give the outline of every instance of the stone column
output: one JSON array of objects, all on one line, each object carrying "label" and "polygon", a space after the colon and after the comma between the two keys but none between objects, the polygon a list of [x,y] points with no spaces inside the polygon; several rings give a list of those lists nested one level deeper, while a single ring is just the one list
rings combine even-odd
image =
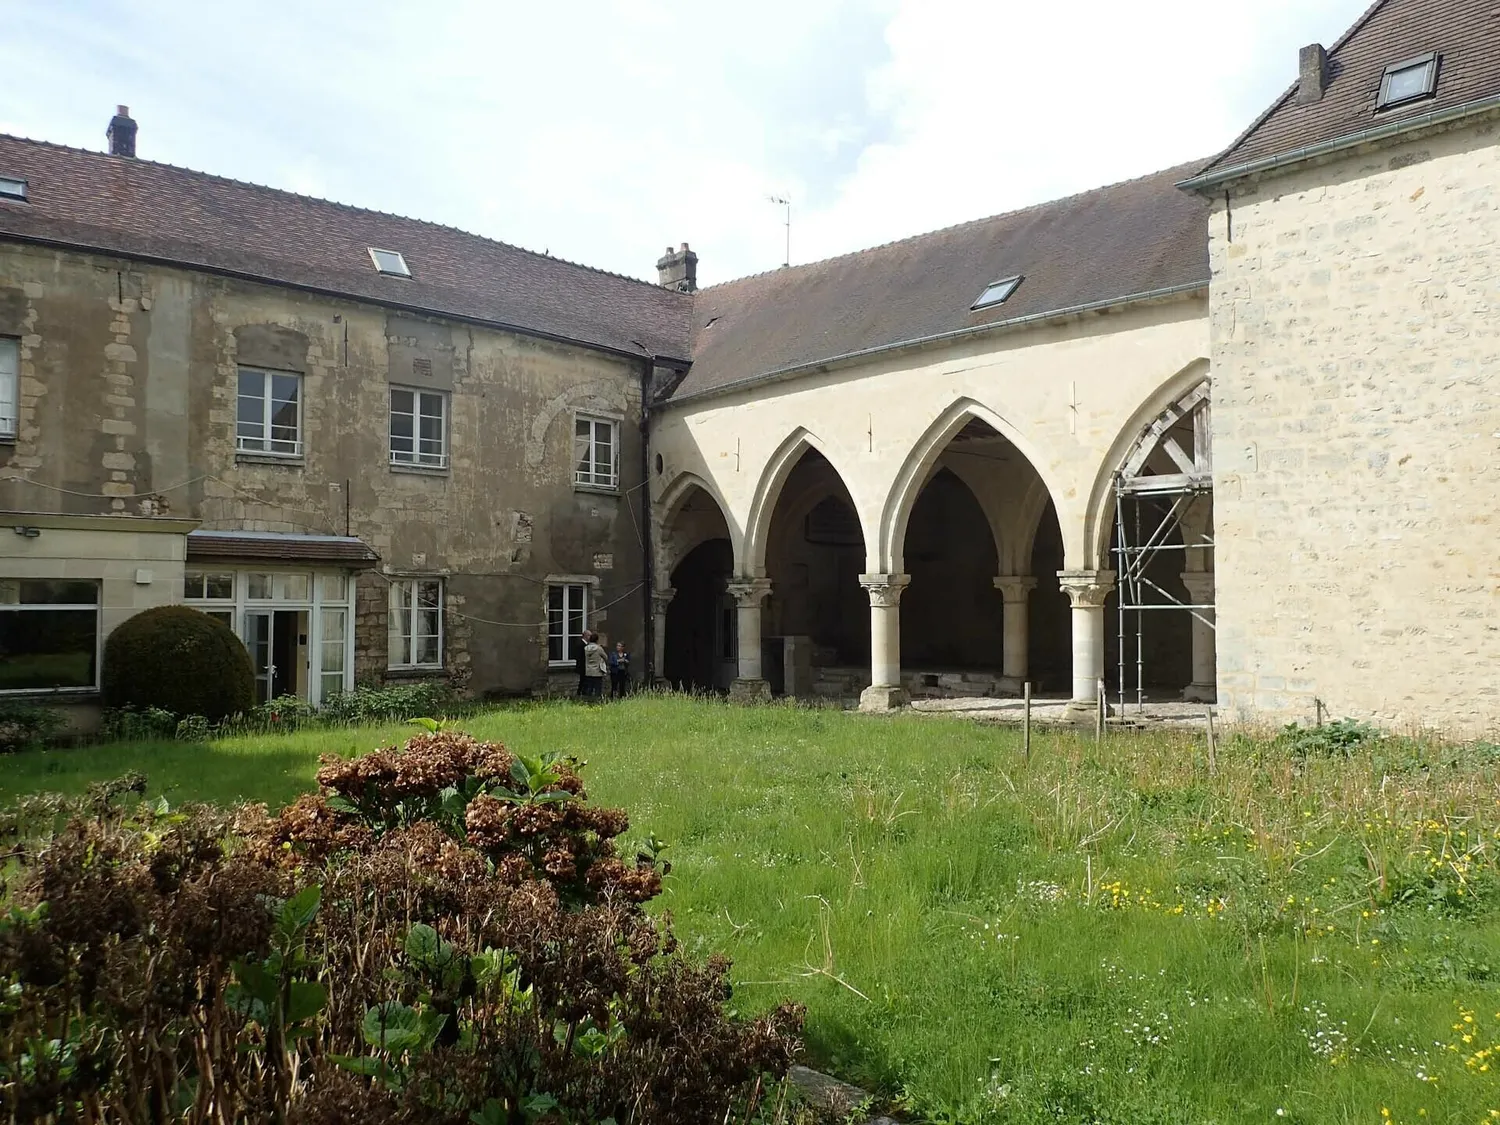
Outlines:
[{"label": "stone column", "polygon": [[666,632],[668,608],[676,592],[674,587],[657,588],[652,595],[653,629],[653,667],[657,684],[665,683]]},{"label": "stone column", "polygon": [[767,700],[771,695],[770,687],[762,674],[761,633],[761,603],[771,589],[771,582],[768,578],[734,579],[727,583],[726,589],[735,598],[737,606],[738,673],[730,688],[730,698],[739,701]]},{"label": "stone column", "polygon": [[1037,585],[1037,578],[1028,576],[1001,576],[993,579],[993,586],[1002,593],[1003,601],[1002,676],[1000,686],[1003,691],[1020,694],[1027,678],[1029,669],[1029,594]]},{"label": "stone column", "polygon": [[[1191,632],[1192,682],[1183,690],[1184,701],[1217,703],[1214,609],[1192,610]],[[1215,592],[1214,575],[1212,571],[1188,571],[1181,575],[1191,604],[1213,606]]]},{"label": "stone column", "polygon": [[1073,688],[1071,705],[1080,709],[1097,707],[1097,683],[1104,675],[1104,613],[1105,599],[1114,586],[1115,573],[1108,570],[1083,570],[1079,571],[1060,571],[1058,575],[1061,590],[1068,595],[1072,609]]},{"label": "stone column", "polygon": [[861,693],[860,704],[861,711],[888,711],[909,703],[909,696],[901,684],[899,606],[901,595],[911,579],[908,574],[860,574],[859,582],[869,593],[871,609],[871,685]]}]

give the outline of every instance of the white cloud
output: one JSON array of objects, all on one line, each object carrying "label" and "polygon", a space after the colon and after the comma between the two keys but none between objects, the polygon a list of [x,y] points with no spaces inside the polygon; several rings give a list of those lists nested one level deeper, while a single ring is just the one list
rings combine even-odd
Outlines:
[{"label": "white cloud", "polygon": [[98,149],[115,102],[128,102],[141,124],[141,156],[450,224],[584,263],[648,278],[665,244],[692,240],[705,282],[779,266],[782,254],[781,210],[765,199],[773,191],[793,198],[793,261],[843,252],[1206,156],[1226,143],[1294,76],[1298,46],[1339,35],[1366,0],[1266,0],[1222,12],[1189,0],[1068,0],[766,0],[753,7],[656,0],[583,0],[547,8],[515,1],[415,5],[396,0],[310,4],[266,0],[253,18],[184,0],[132,6],[95,1],[20,9],[0,50],[8,90],[0,114],[12,132]]}]

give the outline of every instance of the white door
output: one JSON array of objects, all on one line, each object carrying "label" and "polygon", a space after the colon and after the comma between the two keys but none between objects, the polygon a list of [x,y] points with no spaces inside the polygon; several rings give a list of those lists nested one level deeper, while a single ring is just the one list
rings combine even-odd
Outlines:
[{"label": "white door", "polygon": [[246,610],[244,617],[245,635],[244,640],[251,657],[255,676],[257,704],[269,702],[272,696],[276,668],[273,657],[274,611]]}]

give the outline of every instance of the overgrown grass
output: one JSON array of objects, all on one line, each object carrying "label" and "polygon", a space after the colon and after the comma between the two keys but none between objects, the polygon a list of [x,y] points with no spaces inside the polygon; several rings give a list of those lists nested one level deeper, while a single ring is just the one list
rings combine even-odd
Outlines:
[{"label": "overgrown grass", "polygon": [[[1232,741],[1220,748],[1218,775],[1209,777],[1201,741],[1187,732],[1090,738],[1043,731],[1023,763],[1015,731],[929,716],[873,719],[828,712],[643,697],[610,707],[524,706],[474,717],[463,727],[528,753],[554,748],[583,756],[593,798],[631,810],[633,838],[666,838],[675,869],[661,900],[690,946],[734,956],[737,1003],[748,1011],[790,996],[807,1003],[811,1062],[873,1087],[920,1118],[958,1122],[1303,1123],[1488,1122],[1500,1106],[1500,935],[1500,773],[1493,750],[1361,738]],[[102,747],[0,758],[0,794],[66,789],[140,768],[177,799],[284,801],[310,784],[318,753],[356,753],[404,736],[394,727],[306,732],[288,737]]]}]

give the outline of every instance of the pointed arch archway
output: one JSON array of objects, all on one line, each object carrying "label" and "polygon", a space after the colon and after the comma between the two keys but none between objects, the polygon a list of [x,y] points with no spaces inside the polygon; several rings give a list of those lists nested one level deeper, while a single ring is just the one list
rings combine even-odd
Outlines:
[{"label": "pointed arch archway", "polygon": [[738,536],[714,485],[695,474],[684,472],[673,480],[658,502],[657,583],[652,600],[657,651],[654,666],[670,687],[692,691],[727,691],[737,670],[734,643],[735,602],[727,590],[734,573]]},{"label": "pointed arch archway", "polygon": [[1146,400],[1122,429],[1097,477],[1091,498],[1091,552],[1116,572],[1116,587],[1105,610],[1112,623],[1106,645],[1106,667],[1122,705],[1167,697],[1212,702],[1217,698],[1214,633],[1213,497],[1211,387],[1207,361],[1199,360],[1179,371]]},{"label": "pointed arch archway", "polygon": [[[739,555],[740,573],[748,578],[765,577],[766,549],[772,519],[789,476],[809,452],[815,453],[831,466],[845,492],[854,500],[847,484],[848,476],[838,469],[821,440],[806,427],[798,427],[781,442],[766,463],[754,492],[745,527],[743,550]],[[868,540],[868,530],[856,504],[854,510],[861,523],[862,536]]]}]

